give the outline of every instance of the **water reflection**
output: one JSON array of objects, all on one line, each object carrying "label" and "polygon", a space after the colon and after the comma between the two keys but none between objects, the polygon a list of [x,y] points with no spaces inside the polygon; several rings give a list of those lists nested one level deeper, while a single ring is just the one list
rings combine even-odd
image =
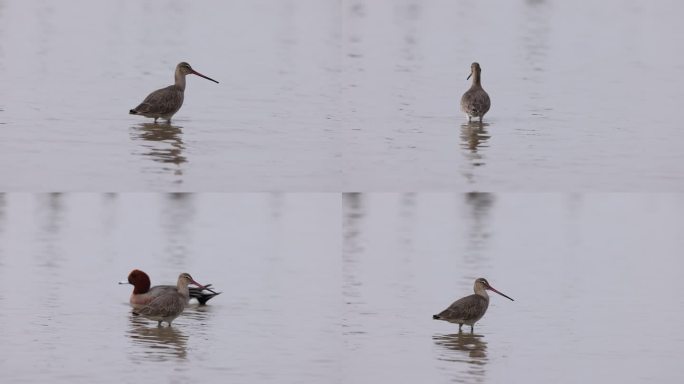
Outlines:
[{"label": "water reflection", "polygon": [[[131,136],[135,140],[142,140],[142,146],[144,149],[143,155],[148,157],[157,162],[179,166],[188,161],[184,155],[185,145],[182,138],[182,126],[160,123],[143,123],[133,127]],[[180,167],[175,172],[181,174]]]},{"label": "water reflection", "polygon": [[131,357],[136,361],[142,359],[154,361],[165,361],[171,359],[185,360],[187,356],[187,344],[188,338],[178,327],[170,326],[157,327],[155,323],[139,316],[131,315],[129,319],[129,327],[127,334],[130,338],[134,347],[139,347],[132,349],[135,351]]},{"label": "water reflection", "polygon": [[470,183],[475,183],[475,168],[485,165],[484,156],[482,152],[482,149],[487,147],[487,142],[490,136],[487,130],[489,124],[484,122],[482,123],[473,121],[461,125],[461,138],[462,142],[461,147],[465,149],[464,153],[468,161],[469,165],[467,170],[465,170],[464,175]]},{"label": "water reflection", "polygon": [[4,193],[0,193],[0,235],[4,232],[6,216],[7,202],[7,195]]},{"label": "water reflection", "polygon": [[[363,282],[359,277],[359,269],[360,255],[363,251],[362,238],[362,231],[360,227],[365,216],[364,197],[362,193],[344,193],[342,197],[343,207],[343,236],[342,269],[342,293],[345,307],[342,323],[345,335],[364,335],[366,331],[359,315],[364,312],[365,301],[362,290]],[[359,344],[354,340],[348,340],[349,346],[353,349]]]},{"label": "water reflection", "polygon": [[529,68],[534,72],[542,72],[545,67],[544,62],[548,54],[549,47],[548,40],[550,29],[550,22],[549,7],[544,0],[527,0],[527,6],[525,9],[523,40],[521,46],[525,47],[526,58]]},{"label": "water reflection", "polygon": [[190,250],[192,247],[192,228],[196,214],[195,195],[188,193],[169,193],[164,196],[163,202],[164,208],[162,211],[162,224],[165,240],[164,255],[169,265],[173,265],[179,267],[183,266],[187,255],[191,254]]},{"label": "water reflection", "polygon": [[482,123],[473,121],[473,122],[466,123],[461,125],[461,131],[462,147],[470,151],[470,158],[476,166],[485,164],[482,160],[482,155],[478,153],[481,149],[487,147],[486,142],[491,137],[488,133],[487,128],[490,124],[485,122]]},{"label": "water reflection", "polygon": [[274,192],[269,195],[269,199],[270,211],[272,218],[279,219],[283,216],[283,212],[285,208],[284,194],[279,192]]},{"label": "water reflection", "polygon": [[465,203],[469,210],[469,218],[467,227],[467,232],[466,261],[470,258],[480,259],[487,254],[486,249],[492,235],[490,228],[489,217],[494,203],[496,199],[495,195],[488,193],[473,192],[464,194]]},{"label": "water reflection", "polygon": [[537,86],[547,82],[544,72],[548,66],[546,62],[550,46],[548,42],[551,31],[550,14],[551,6],[543,0],[526,0],[524,23],[521,27],[522,31],[521,43],[520,46],[524,47],[526,65],[524,77],[526,82],[531,87],[528,91],[530,103],[528,107],[533,116],[538,116],[545,117],[553,109],[545,102],[548,98],[548,94],[546,90],[542,90]]},{"label": "water reflection", "polygon": [[[344,25],[344,33],[348,34],[347,41],[348,44],[347,49],[346,56],[351,59],[361,59],[364,57],[363,38],[363,34],[358,30],[360,21],[365,17],[365,5],[361,2],[356,2],[349,4],[348,15],[348,20],[345,20]],[[358,60],[354,60],[352,66],[353,72],[359,72],[363,71],[362,64],[360,64]],[[355,87],[358,85],[351,83],[350,86]]]},{"label": "water reflection", "polygon": [[42,245],[42,249],[35,255],[37,261],[40,266],[52,269],[60,266],[64,258],[58,244],[60,240],[61,234],[64,224],[64,216],[65,212],[64,195],[60,193],[51,193],[49,194],[41,194],[36,196],[38,203],[36,207],[36,221],[41,224],[37,227],[36,243]]},{"label": "water reflection", "polygon": [[[362,220],[364,216],[363,197],[362,193],[345,193],[342,195],[343,201],[344,221],[343,225],[344,235],[344,254],[360,253],[363,249],[359,242],[360,233],[359,224]],[[345,260],[348,256],[344,256]]]},{"label": "water reflection", "polygon": [[399,237],[398,241],[406,247],[408,251],[403,255],[408,258],[409,255],[412,254],[411,249],[413,243],[413,239],[415,235],[415,225],[417,212],[417,198],[415,193],[405,193],[401,195],[400,201],[399,212],[400,219],[398,225],[398,233]]},{"label": "water reflection", "polygon": [[[417,24],[421,22],[422,10],[422,5],[418,3],[410,3],[405,5],[401,4],[396,7],[397,12],[400,16],[398,22],[404,35],[402,40],[403,44],[401,50],[401,57],[407,62],[414,62],[418,55],[416,51],[419,40],[419,34],[417,31]],[[408,72],[417,68],[398,66],[399,71],[404,70]],[[405,62],[403,65],[407,65]]]},{"label": "water reflection", "polygon": [[438,358],[439,360],[467,364],[467,368],[465,372],[458,372],[463,373],[468,377],[460,377],[455,381],[477,382],[481,382],[484,378],[486,372],[485,367],[487,360],[487,343],[483,340],[485,336],[471,333],[458,333],[456,334],[438,334],[433,336],[433,340],[440,348]]}]

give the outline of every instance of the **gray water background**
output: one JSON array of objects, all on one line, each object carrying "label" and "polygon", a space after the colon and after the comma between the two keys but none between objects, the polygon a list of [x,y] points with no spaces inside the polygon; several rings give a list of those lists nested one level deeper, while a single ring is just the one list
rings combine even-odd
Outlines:
[{"label": "gray water background", "polygon": [[[663,192],[684,191],[682,122],[677,119],[684,97],[684,31],[680,18],[684,8],[680,1],[549,1],[414,1],[258,0],[246,2],[204,1],[199,4],[170,0],[135,1],[67,0],[56,2],[33,0],[0,0],[0,164],[0,191],[294,191],[408,191],[634,191]],[[127,114],[152,90],[171,84],[174,65],[186,60],[199,71],[220,81],[219,85],[194,76],[189,77],[185,103],[170,126],[149,124],[151,120]],[[459,98],[470,85],[466,78],[472,61],[482,63],[483,85],[494,102],[482,127],[467,124],[459,109]]]},{"label": "gray water background", "polygon": [[[280,383],[363,382],[547,382],[570,383],[591,381],[646,382],[680,382],[684,377],[681,368],[683,302],[677,281],[682,268],[684,200],[680,195],[560,194],[436,194],[10,194],[0,195],[0,373],[3,382],[211,382],[221,381]],[[191,306],[168,328],[158,328],[156,323],[131,316],[128,301],[130,286],[117,285],[134,267],[147,271],[155,284],[174,283],[179,272],[190,272],[194,278],[223,292],[205,307]],[[458,298],[470,294],[476,277],[485,277],[515,302],[492,294],[489,310],[473,332],[457,333],[458,326],[430,318]]]}]

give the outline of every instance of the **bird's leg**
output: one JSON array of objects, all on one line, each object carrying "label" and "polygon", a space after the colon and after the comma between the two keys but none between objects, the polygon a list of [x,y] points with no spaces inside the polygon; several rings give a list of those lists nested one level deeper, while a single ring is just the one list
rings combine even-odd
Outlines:
[{"label": "bird's leg", "polygon": [[480,116],[479,120],[480,124],[482,124],[483,118],[483,116]]},{"label": "bird's leg", "polygon": [[471,117],[472,116],[468,115],[468,120],[469,124],[471,121]]},{"label": "bird's leg", "polygon": [[158,327],[162,327],[162,321],[158,321]]},{"label": "bird's leg", "polygon": [[168,119],[167,120],[167,124],[169,124],[170,126],[171,122],[171,118],[170,118]]},{"label": "bird's leg", "polygon": [[473,333],[474,329],[474,325],[471,325],[471,335]]},{"label": "bird's leg", "polygon": [[459,333],[463,332],[462,331],[461,329],[462,327],[462,323],[459,323]]}]

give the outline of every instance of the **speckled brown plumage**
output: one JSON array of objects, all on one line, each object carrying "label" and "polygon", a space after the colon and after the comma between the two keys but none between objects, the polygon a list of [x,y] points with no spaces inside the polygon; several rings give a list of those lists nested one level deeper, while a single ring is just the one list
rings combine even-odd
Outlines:
[{"label": "speckled brown plumage", "polygon": [[197,72],[187,62],[181,62],[176,67],[174,76],[175,80],[175,84],[155,91],[148,95],[140,105],[128,112],[131,114],[136,114],[151,118],[156,122],[158,118],[164,118],[170,123],[172,117],[182,106],[184,99],[184,92],[186,84],[185,76],[189,74],[194,74],[217,83],[219,82]]},{"label": "speckled brown plumage", "polygon": [[190,295],[188,285],[193,284],[205,290],[205,287],[195,282],[191,276],[187,273],[180,273],[178,280],[177,285],[175,290],[166,290],[160,295],[155,297],[147,304],[138,309],[134,309],[134,313],[141,315],[147,318],[158,322],[158,326],[162,326],[162,322],[167,322],[170,327],[171,322],[183,312],[188,302]]},{"label": "speckled brown plumage", "polygon": [[475,280],[474,287],[475,294],[464,297],[454,302],[446,309],[438,314],[433,316],[433,319],[448,321],[449,322],[459,324],[459,332],[463,324],[471,325],[471,333],[474,329],[474,324],[482,318],[486,312],[489,302],[489,297],[486,290],[491,290],[513,301],[513,299],[500,292],[495,289],[483,278],[479,278]]},{"label": "speckled brown plumage", "polygon": [[477,62],[471,63],[471,73],[468,78],[473,77],[472,84],[469,90],[464,93],[461,99],[461,110],[467,114],[469,123],[473,117],[479,117],[481,123],[485,114],[489,111],[491,104],[490,98],[486,91],[481,87],[481,70],[480,66]]}]

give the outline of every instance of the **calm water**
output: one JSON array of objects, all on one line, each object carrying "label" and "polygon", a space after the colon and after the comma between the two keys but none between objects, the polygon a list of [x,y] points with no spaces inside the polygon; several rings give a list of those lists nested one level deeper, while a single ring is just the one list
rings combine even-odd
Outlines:
[{"label": "calm water", "polygon": [[[13,166],[0,170],[0,191],[454,191],[684,191],[681,121],[675,116],[683,102],[684,55],[675,47],[684,46],[683,4],[679,1],[501,1],[393,0],[364,1],[268,0],[244,2],[206,1],[194,6],[182,1],[85,1],[0,0],[0,160]],[[151,91],[171,83],[173,67],[182,59],[222,83],[215,84],[196,77],[189,78],[186,101],[171,126],[156,126],[126,112]],[[482,63],[484,85],[494,103],[483,127],[467,126],[457,107],[460,96],[470,86],[466,79],[471,61]]]},{"label": "calm water", "polygon": [[[64,195],[3,195],[0,213],[0,345],[0,382],[143,382],[155,380],[163,382],[214,382],[219,378],[231,378],[241,382],[321,382],[332,374],[339,357],[339,284],[334,281],[340,270],[340,199],[338,195],[107,195],[68,194]],[[117,285],[133,267],[149,271],[153,284],[174,283],[180,271],[189,271],[199,282],[212,284],[223,293],[204,307],[191,306],[170,328],[157,328],[155,323],[132,317],[128,305],[131,287]]]},{"label": "calm water", "polygon": [[[288,383],[355,382],[586,382],[682,382],[681,351],[684,344],[684,300],[678,292],[678,278],[682,268],[684,198],[675,195],[379,194],[202,194],[196,195],[114,194],[0,195],[0,380],[4,382],[162,382],[217,381]],[[158,329],[153,322],[131,317],[127,303],[130,287],[116,285],[134,267],[149,271],[155,284],[173,282],[180,271],[190,271],[199,282],[212,283],[224,293],[205,307],[192,306],[168,328]],[[476,326],[474,334],[457,334],[457,326],[430,318],[458,297],[471,293],[472,280],[482,275],[516,302],[493,296],[488,313]]]}]

